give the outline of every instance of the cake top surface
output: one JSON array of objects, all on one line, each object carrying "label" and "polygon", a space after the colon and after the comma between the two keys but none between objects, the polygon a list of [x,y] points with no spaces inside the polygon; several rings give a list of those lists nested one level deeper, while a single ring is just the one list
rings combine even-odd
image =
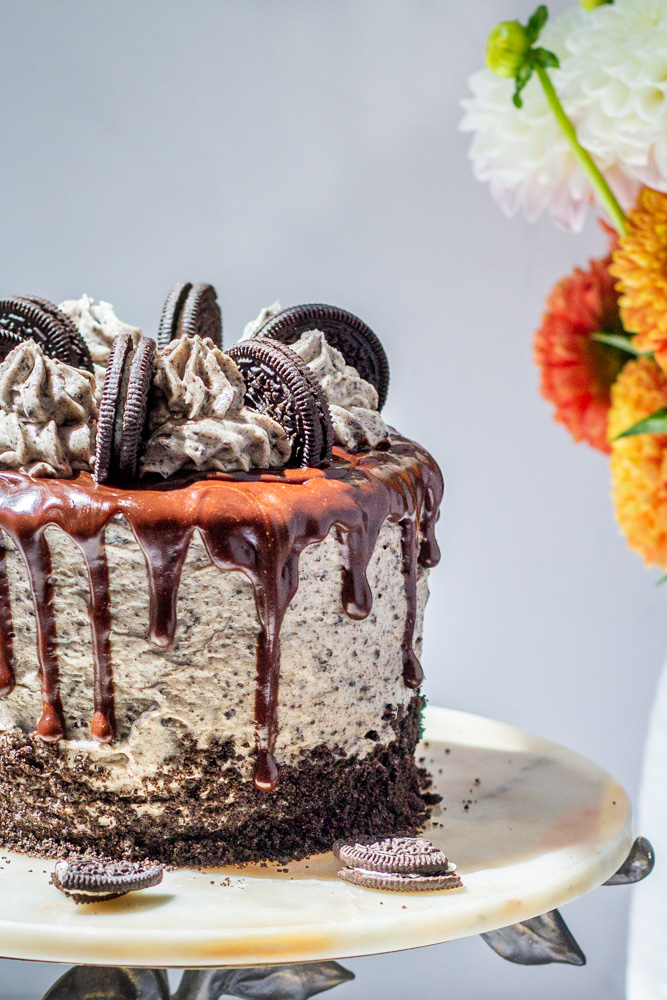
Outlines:
[{"label": "cake top surface", "polygon": [[0,469],[15,470],[36,478],[69,478],[82,469],[91,471],[96,481],[134,488],[146,475],[170,479],[179,473],[247,473],[256,469],[325,466],[330,462],[334,443],[353,453],[389,445],[389,431],[379,412],[387,392],[390,370],[380,341],[363,321],[338,307],[312,303],[281,310],[278,302],[261,311],[257,319],[246,325],[241,340],[227,351],[222,350],[222,315],[213,285],[185,282],[172,287],[163,307],[156,342],[117,317],[110,303],[84,296],[56,305],[36,296],[20,296],[0,301]]}]

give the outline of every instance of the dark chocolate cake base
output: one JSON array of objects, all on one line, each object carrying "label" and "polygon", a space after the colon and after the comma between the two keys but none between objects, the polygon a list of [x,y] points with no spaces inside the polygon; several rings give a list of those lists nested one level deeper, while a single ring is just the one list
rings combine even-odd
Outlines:
[{"label": "dark chocolate cake base", "polygon": [[192,866],[238,864],[268,860],[284,863],[329,849],[337,838],[388,833],[414,834],[423,825],[438,797],[429,792],[430,779],[426,771],[417,767],[413,753],[421,734],[422,699],[414,696],[407,711],[395,715],[391,723],[396,740],[376,747],[367,757],[344,757],[323,746],[304,754],[297,765],[281,767],[278,788],[269,793],[258,790],[252,781],[242,777],[230,741],[204,750],[182,743],[182,754],[164,764],[159,778],[130,797],[103,788],[100,772],[83,753],[72,759],[56,744],[47,744],[16,729],[0,736],[0,845],[7,849],[49,857],[66,856],[73,851],[136,859],[148,858],[172,865]]}]

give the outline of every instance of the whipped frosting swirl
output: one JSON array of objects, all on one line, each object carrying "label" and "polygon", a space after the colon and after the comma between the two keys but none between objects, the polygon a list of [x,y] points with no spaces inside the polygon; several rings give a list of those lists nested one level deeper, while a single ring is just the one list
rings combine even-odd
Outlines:
[{"label": "whipped frosting swirl", "polygon": [[113,306],[105,301],[96,302],[84,293],[79,300],[67,300],[59,304],[58,308],[72,320],[89,348],[93,362],[98,391],[98,404],[100,398],[112,345],[117,336],[123,332],[128,332],[132,337],[135,347],[141,333],[139,329],[123,322],[116,317]]},{"label": "whipped frosting swirl", "polygon": [[253,338],[268,319],[283,311],[280,303],[277,299],[273,304],[262,309],[256,318],[245,324],[242,335],[240,339],[242,341]]},{"label": "whipped frosting swirl", "polygon": [[89,469],[93,460],[95,444],[94,426],[98,411],[95,395],[95,377],[86,370],[72,367],[47,356],[34,341],[28,340],[11,351],[0,365],[0,468],[18,470],[34,477],[71,477],[76,469]]},{"label": "whipped frosting swirl", "polygon": [[389,431],[378,410],[378,394],[374,386],[362,378],[354,367],[347,365],[343,354],[327,342],[325,335],[321,331],[313,330],[303,334],[300,339],[290,346],[305,362],[318,380],[330,406],[336,443],[352,451],[362,447],[374,447],[389,440]]},{"label": "whipped frosting swirl", "polygon": [[284,430],[274,419],[243,406],[245,383],[234,361],[207,338],[183,335],[162,349],[156,358],[148,425],[149,434],[141,464],[142,473],[155,473],[167,477],[182,469],[195,469],[199,471],[231,471],[284,466],[292,450]]}]

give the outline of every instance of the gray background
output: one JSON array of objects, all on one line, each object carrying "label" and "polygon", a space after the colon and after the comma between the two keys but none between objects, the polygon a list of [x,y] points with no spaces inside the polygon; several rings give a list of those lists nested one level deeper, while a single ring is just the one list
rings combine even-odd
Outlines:
[{"label": "gray background", "polygon": [[[1,0],[0,103],[2,118],[0,250],[3,295],[28,291],[57,301],[86,292],[113,302],[120,317],[154,333],[164,295],[175,280],[211,280],[223,301],[228,344],[263,304],[326,300],[362,315],[383,339],[393,367],[388,420],[429,447],[443,467],[448,488],[440,529],[444,560],[433,576],[424,661],[431,701],[497,717],[571,746],[604,766],[635,794],[646,717],[663,652],[665,593],[627,550],[612,518],[606,459],[569,439],[538,394],[531,342],[547,290],[571,267],[603,252],[603,240],[592,220],[582,237],[557,232],[547,219],[535,225],[506,220],[471,174],[465,155],[470,138],[456,132],[467,75],[482,63],[486,33],[498,19],[530,14],[534,0],[197,0],[186,3],[169,0]],[[628,889],[602,889],[565,908],[565,917],[589,958],[586,969],[557,966],[525,969],[502,962],[478,939],[347,963],[358,978],[334,993],[339,1000],[404,998],[621,998]],[[55,979],[57,967],[0,962],[0,995],[35,996]]]}]

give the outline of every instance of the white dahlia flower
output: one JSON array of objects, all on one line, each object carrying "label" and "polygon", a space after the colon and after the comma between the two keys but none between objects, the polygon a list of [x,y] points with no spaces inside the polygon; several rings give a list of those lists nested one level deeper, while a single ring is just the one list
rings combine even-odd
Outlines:
[{"label": "white dahlia flower", "polygon": [[662,191],[667,191],[667,0],[616,0],[613,4],[599,7],[580,30],[572,32],[566,40],[568,58],[564,60],[559,79],[559,94],[576,122],[579,142],[594,155],[617,164],[628,178]]},{"label": "white dahlia flower", "polygon": [[[486,68],[472,75],[469,80],[473,96],[463,101],[465,112],[460,128],[475,133],[469,152],[476,178],[489,183],[492,195],[507,215],[513,215],[520,209],[531,222],[546,209],[563,228],[580,230],[593,195],[589,181],[577,162],[551,111],[538,78],[535,74],[522,92],[523,108],[516,108],[512,102],[514,80],[500,78]],[[599,14],[576,7],[562,14],[547,24],[537,43],[556,54],[561,64],[561,69],[549,71],[559,97],[571,39],[580,35]],[[594,159],[620,202],[626,206],[633,202],[639,186],[637,182],[627,178],[613,157],[604,152],[597,152]],[[565,110],[576,126],[577,119],[570,104],[564,101]]]}]

